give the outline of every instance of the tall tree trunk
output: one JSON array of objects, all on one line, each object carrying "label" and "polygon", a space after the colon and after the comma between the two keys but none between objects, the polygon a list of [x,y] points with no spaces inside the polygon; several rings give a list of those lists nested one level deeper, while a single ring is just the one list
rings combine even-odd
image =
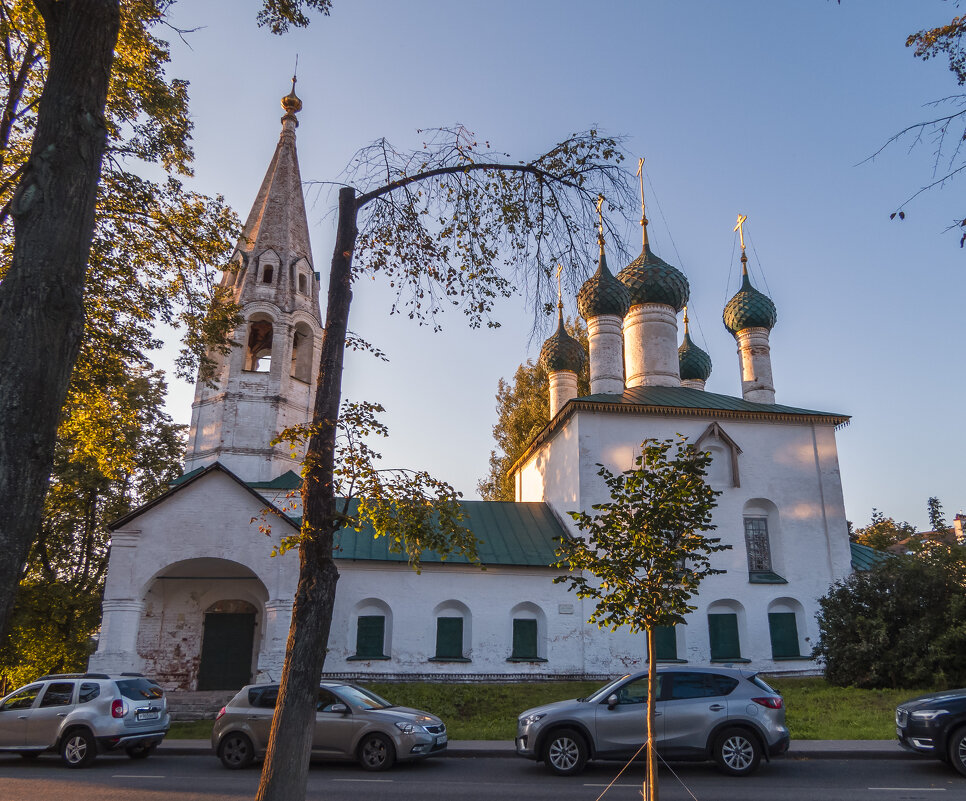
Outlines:
[{"label": "tall tree trunk", "polygon": [[657,698],[656,653],[656,648],[653,629],[647,629],[648,664],[648,693],[647,716],[647,764],[644,797],[645,801],[658,801],[659,797],[657,759],[655,749],[655,706]]},{"label": "tall tree trunk", "polygon": [[324,663],[338,575],[333,556],[333,535],[342,525],[336,504],[334,481],[336,427],[340,403],[344,352],[351,293],[351,260],[357,234],[357,206],[354,188],[342,188],[339,195],[339,217],[336,243],[330,270],[327,308],[314,413],[314,425],[305,459],[305,470],[301,493],[303,515],[299,578],[278,699],[256,801],[292,801],[305,796],[319,682]]},{"label": "tall tree trunk", "polygon": [[11,204],[15,241],[12,262],[0,286],[0,319],[4,327],[0,342],[0,493],[6,510],[0,519],[0,630],[5,629],[29,546],[39,526],[53,458],[56,431],[83,330],[83,299],[88,255],[92,237],[96,191],[107,134],[103,117],[120,20],[119,0],[33,0],[44,21],[50,52],[48,76],[40,101],[30,158]]}]

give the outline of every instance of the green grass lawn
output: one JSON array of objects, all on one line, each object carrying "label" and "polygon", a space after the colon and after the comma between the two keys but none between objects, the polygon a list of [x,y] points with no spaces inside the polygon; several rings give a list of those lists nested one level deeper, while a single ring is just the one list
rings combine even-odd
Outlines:
[{"label": "green grass lawn", "polygon": [[[584,696],[600,686],[603,682],[542,682],[544,683],[490,684],[371,683],[366,686],[398,705],[424,709],[440,716],[447,724],[450,738],[456,740],[512,740],[515,735],[516,717],[525,709],[549,702]],[[897,703],[929,690],[866,690],[830,686],[821,678],[777,678],[768,680],[783,696],[786,704],[788,725],[793,739],[891,739],[895,737],[894,710]],[[209,739],[213,720],[174,723],[168,736],[172,739]]]}]

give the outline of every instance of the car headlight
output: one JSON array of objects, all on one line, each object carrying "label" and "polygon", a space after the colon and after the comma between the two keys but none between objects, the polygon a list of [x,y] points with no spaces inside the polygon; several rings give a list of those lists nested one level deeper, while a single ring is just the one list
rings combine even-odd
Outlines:
[{"label": "car headlight", "polygon": [[948,710],[942,709],[936,710],[927,710],[915,711],[911,713],[910,717],[915,720],[924,721],[930,721],[943,714],[948,714]]},{"label": "car headlight", "polygon": [[403,734],[413,734],[422,731],[422,727],[412,723],[399,721],[394,724]]},{"label": "car headlight", "polygon": [[528,726],[533,724],[545,717],[547,715],[544,713],[534,713],[521,718],[520,721],[524,726]]}]

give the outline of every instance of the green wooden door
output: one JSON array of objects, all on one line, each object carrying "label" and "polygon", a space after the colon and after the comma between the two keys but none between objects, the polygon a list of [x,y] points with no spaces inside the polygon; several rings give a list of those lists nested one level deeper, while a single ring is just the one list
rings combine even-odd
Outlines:
[{"label": "green wooden door", "polygon": [[741,658],[737,617],[734,613],[708,614],[708,619],[711,655],[712,661],[722,661]]},{"label": "green wooden door", "polygon": [[771,642],[772,646],[773,658],[794,658],[800,656],[799,641],[795,614],[788,612],[773,612],[768,614]]},{"label": "green wooden door", "polygon": [[197,690],[219,690],[238,689],[250,682],[255,621],[255,615],[251,613],[209,613],[205,615],[203,640]]}]

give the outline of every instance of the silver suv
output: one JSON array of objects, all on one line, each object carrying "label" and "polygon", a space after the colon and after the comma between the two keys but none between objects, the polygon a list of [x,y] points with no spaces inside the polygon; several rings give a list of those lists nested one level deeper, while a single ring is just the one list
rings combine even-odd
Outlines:
[{"label": "silver suv", "polygon": [[46,675],[0,699],[0,750],[17,752],[25,758],[34,758],[49,750],[58,751],[69,768],[88,766],[98,753],[122,749],[134,760],[148,757],[162,741],[170,725],[165,696],[161,686],[139,674],[127,673],[112,675],[100,673]]},{"label": "silver suv", "polygon": [[[713,759],[723,772],[741,777],[756,770],[762,758],[783,754],[789,747],[783,699],[753,671],[718,667],[663,666],[658,669],[655,715],[657,752],[666,759]],[[639,755],[646,740],[647,671],[617,678],[586,698],[559,702],[527,710],[518,717],[516,749],[518,755],[543,762],[558,775],[573,775],[582,771],[588,759],[629,759]]]},{"label": "silver suv", "polygon": [[[355,759],[367,770],[387,770],[397,761],[420,759],[445,750],[447,743],[446,727],[438,717],[419,710],[395,706],[368,690],[352,684],[322,681],[319,689],[312,745],[312,758],[331,759]],[[277,684],[246,686],[218,713],[210,742],[224,766],[230,769],[245,768],[266,751],[279,688]]]}]

